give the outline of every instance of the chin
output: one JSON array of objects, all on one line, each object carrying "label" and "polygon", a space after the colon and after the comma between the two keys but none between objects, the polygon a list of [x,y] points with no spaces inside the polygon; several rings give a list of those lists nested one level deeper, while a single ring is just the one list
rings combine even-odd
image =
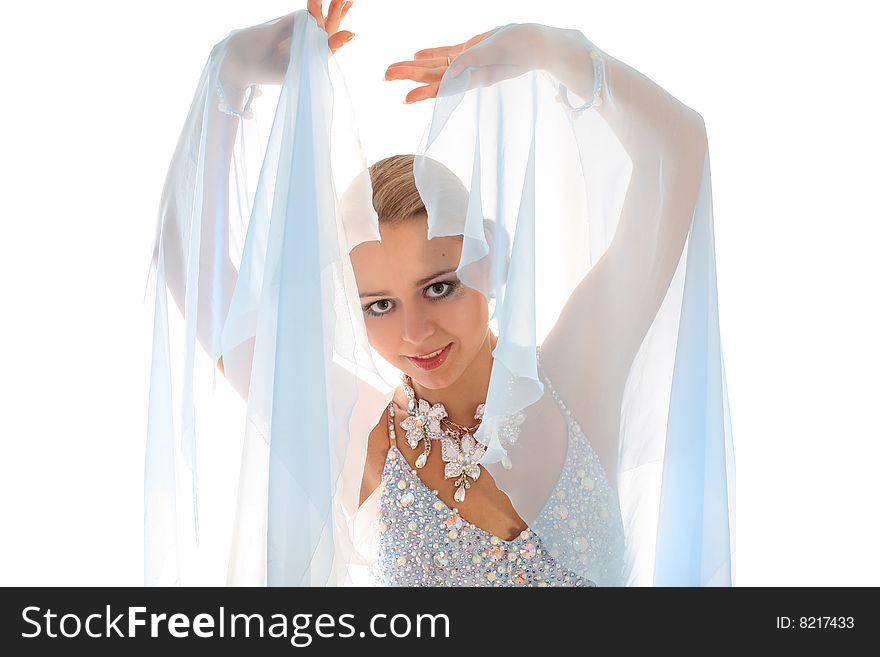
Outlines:
[{"label": "chin", "polygon": [[423,370],[412,364],[406,356],[402,356],[403,363],[401,369],[421,386],[428,389],[437,390],[445,389],[457,380],[461,373],[458,369],[458,360],[454,344],[449,354],[442,365],[434,370]]},{"label": "chin", "polygon": [[439,373],[433,376],[431,372],[417,372],[410,375],[413,380],[426,389],[435,390],[441,390],[447,388],[455,379],[449,380],[445,377],[447,376]]}]

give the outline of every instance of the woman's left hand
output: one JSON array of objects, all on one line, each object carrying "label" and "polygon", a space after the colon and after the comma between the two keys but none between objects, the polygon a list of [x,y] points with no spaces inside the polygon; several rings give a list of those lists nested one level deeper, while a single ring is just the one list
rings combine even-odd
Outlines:
[{"label": "woman's left hand", "polygon": [[424,49],[415,53],[414,60],[403,61],[392,64],[387,68],[384,80],[410,80],[426,84],[410,91],[406,96],[404,102],[410,103],[435,97],[439,88],[440,82],[450,64],[451,60],[457,58],[462,52],[475,45],[500,28],[495,29],[479,34],[461,44]]},{"label": "woman's left hand", "polygon": [[[548,62],[548,34],[557,31],[553,28],[530,23],[501,26],[475,36],[461,44],[424,49],[415,53],[413,60],[397,62],[389,66],[385,74],[385,80],[411,80],[425,84],[407,93],[404,103],[409,103],[436,97],[442,78],[450,67],[452,76],[469,67],[473,69],[469,87],[487,86],[508,78],[515,77],[528,71],[545,67]],[[475,48],[477,44],[500,31],[496,38]]]}]

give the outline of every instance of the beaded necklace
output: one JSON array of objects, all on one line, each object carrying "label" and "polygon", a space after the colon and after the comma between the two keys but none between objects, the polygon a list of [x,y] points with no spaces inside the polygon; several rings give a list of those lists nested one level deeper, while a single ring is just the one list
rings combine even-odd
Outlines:
[{"label": "beaded necklace", "polygon": [[[446,410],[442,403],[431,404],[424,399],[419,399],[413,389],[411,376],[403,374],[403,382],[404,390],[408,400],[407,408],[409,415],[401,422],[401,426],[406,432],[406,440],[411,449],[416,450],[420,441],[424,443],[424,449],[415,462],[416,468],[420,469],[424,467],[431,452],[431,441],[439,440],[441,444],[441,455],[445,464],[444,479],[454,479],[455,492],[454,498],[457,503],[462,503],[471,484],[468,478],[475,481],[479,478],[481,470],[479,461],[485,453],[486,447],[477,441],[473,434],[481,424],[486,403],[479,404],[474,415],[477,422],[473,427],[462,426],[448,419]],[[390,405],[393,414],[393,401]]]}]

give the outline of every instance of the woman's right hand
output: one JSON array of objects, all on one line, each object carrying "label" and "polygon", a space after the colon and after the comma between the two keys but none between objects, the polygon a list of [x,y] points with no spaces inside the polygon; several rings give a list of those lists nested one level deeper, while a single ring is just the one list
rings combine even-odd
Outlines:
[{"label": "woman's right hand", "polygon": [[[334,53],[352,38],[355,34],[347,30],[339,30],[340,23],[346,15],[353,4],[353,0],[331,0],[326,16],[322,16],[322,0],[308,0],[308,11],[315,19],[318,25],[328,33],[328,44],[330,51]],[[289,38],[287,44],[289,49]]]},{"label": "woman's right hand", "polygon": [[[289,14],[274,21],[234,31],[229,38],[228,50],[221,66],[220,80],[228,96],[241,96],[250,84],[281,85],[289,63],[293,14]],[[322,0],[308,0],[308,10],[319,26],[327,32],[330,54],[334,53],[351,40],[354,34],[346,30],[339,30],[340,23],[352,6],[352,0],[331,0],[326,15],[322,15]]]}]

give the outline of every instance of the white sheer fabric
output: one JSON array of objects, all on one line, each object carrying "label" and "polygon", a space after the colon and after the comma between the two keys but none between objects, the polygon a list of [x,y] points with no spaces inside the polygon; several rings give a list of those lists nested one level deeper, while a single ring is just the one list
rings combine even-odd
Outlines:
[{"label": "white sheer fabric", "polygon": [[[505,25],[457,58],[442,80],[430,125],[416,151],[415,180],[428,211],[428,236],[464,235],[458,278],[491,300],[491,327],[497,338],[484,420],[475,437],[489,448],[481,463],[529,526],[546,527],[566,564],[581,564],[584,530],[576,524],[547,521],[559,508],[553,498],[569,443],[566,420],[547,415],[555,403],[538,375],[537,357],[601,464],[618,502],[625,535],[625,585],[731,585],[734,577],[734,460],[718,324],[710,170],[703,118],[632,68],[601,51],[579,32],[532,24]],[[145,580],[149,585],[180,582],[175,546],[181,465],[190,472],[196,501],[194,379],[209,377],[194,367],[196,343],[225,365],[225,374],[247,402],[239,494],[228,581],[232,585],[367,585],[378,555],[377,526],[383,485],[358,507],[367,441],[399,381],[368,343],[349,253],[360,242],[380,239],[368,176],[341,72],[328,52],[326,34],[304,10],[260,25],[268,50],[289,37],[291,56],[282,81],[249,102],[255,116],[272,118],[266,140],[252,131],[256,122],[220,112],[216,91],[221,63],[234,45],[235,32],[212,49],[166,180],[152,260],[156,299],[145,487]],[[182,324],[169,321],[166,288],[183,312]],[[174,363],[172,345],[181,345],[182,362]]]}]

